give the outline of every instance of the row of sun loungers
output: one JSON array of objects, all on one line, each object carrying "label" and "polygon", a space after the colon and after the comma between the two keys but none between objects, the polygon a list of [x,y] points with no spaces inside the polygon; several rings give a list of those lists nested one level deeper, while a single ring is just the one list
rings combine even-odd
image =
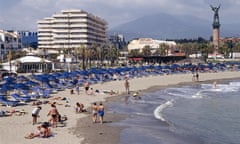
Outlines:
[{"label": "row of sun loungers", "polygon": [[222,63],[214,64],[210,63],[208,64],[201,64],[195,65],[191,64],[181,65],[176,64],[161,66],[160,65],[156,66],[152,65],[136,67],[137,66],[128,67],[110,68],[106,69],[102,68],[92,68],[88,70],[81,70],[83,71],[76,70],[72,72],[54,73],[50,74],[32,75],[30,77],[18,76],[17,78],[9,77],[4,79],[3,84],[0,84],[1,87],[0,90],[1,93],[5,93],[8,91],[19,91],[14,93],[10,94],[11,99],[7,99],[7,94],[0,96],[0,103],[4,105],[11,106],[16,106],[19,102],[25,103],[41,98],[49,98],[52,93],[56,93],[63,90],[67,89],[71,89],[77,86],[82,86],[86,81],[91,84],[105,82],[115,80],[123,80],[127,76],[128,78],[141,77],[160,75],[178,74],[200,72],[214,72],[232,70],[240,70],[240,63]]}]

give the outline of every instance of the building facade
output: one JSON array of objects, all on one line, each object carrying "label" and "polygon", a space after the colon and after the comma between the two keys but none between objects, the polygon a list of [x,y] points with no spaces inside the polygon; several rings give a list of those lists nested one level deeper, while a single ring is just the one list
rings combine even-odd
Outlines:
[{"label": "building facade", "polygon": [[61,13],[52,15],[52,17],[43,19],[38,21],[38,48],[43,49],[60,51],[58,50],[67,50],[65,49],[72,50],[78,48],[82,46],[89,47],[93,45],[99,45],[106,44],[107,38],[106,30],[107,28],[107,22],[100,18],[91,14],[81,10],[62,10]]},{"label": "building facade", "polygon": [[19,31],[17,32],[20,37],[22,41],[22,47],[26,48],[28,47],[37,48],[38,38],[38,34],[37,32],[23,31]]},{"label": "building facade", "polygon": [[174,49],[176,46],[176,42],[172,41],[157,40],[150,38],[138,38],[140,39],[135,39],[131,41],[130,42],[128,45],[128,51],[130,52],[132,50],[139,50],[139,52],[142,52],[143,48],[147,46],[149,46],[150,50],[153,52],[157,50],[159,47],[160,49],[161,44],[166,44],[169,48],[170,50],[167,51],[167,56],[171,55],[171,49]]},{"label": "building facade", "polygon": [[19,37],[18,33],[14,31],[8,31],[0,30],[0,52],[1,60],[11,51],[21,50],[22,46],[21,39],[21,37]]},{"label": "building facade", "polygon": [[126,42],[124,36],[121,34],[112,34],[114,35],[110,35],[108,39],[109,43],[113,45],[114,48],[122,50],[123,49],[126,47]]}]

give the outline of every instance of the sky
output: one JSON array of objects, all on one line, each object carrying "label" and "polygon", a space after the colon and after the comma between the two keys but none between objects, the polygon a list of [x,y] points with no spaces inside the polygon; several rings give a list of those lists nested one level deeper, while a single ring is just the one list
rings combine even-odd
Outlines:
[{"label": "sky", "polygon": [[240,17],[239,19],[240,9],[240,0],[0,0],[0,29],[10,30],[24,30],[37,31],[37,21],[42,19],[46,17],[51,17],[55,13],[59,13],[63,10],[70,9],[80,9],[86,11],[104,19],[108,22],[108,28],[110,29],[121,24],[134,20],[143,16],[159,13],[164,13],[174,15],[190,15],[202,18],[207,20],[212,21],[213,17],[213,12],[210,7],[210,5],[217,6],[221,5],[219,12],[220,18],[220,22],[225,23],[240,23]]}]

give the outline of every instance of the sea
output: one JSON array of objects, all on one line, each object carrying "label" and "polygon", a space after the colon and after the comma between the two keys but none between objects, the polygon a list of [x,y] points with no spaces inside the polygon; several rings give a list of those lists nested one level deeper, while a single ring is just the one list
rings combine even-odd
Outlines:
[{"label": "sea", "polygon": [[128,115],[127,118],[118,122],[111,124],[113,126],[125,127],[120,134],[120,144],[240,144],[240,79],[235,80],[230,80],[219,83],[214,87],[213,83],[207,82],[206,83],[202,82],[197,84],[181,85],[172,87],[162,88],[149,92],[145,92],[137,99],[132,96],[125,96],[119,101],[108,104],[109,113],[118,113]]}]

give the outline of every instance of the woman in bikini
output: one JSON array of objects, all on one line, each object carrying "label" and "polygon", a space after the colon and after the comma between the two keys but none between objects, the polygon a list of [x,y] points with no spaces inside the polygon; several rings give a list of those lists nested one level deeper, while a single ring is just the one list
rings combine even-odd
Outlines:
[{"label": "woman in bikini", "polygon": [[57,127],[57,125],[59,113],[55,105],[53,104],[51,104],[51,108],[48,114],[48,117],[50,115],[51,116],[50,121],[52,125],[52,127]]}]

